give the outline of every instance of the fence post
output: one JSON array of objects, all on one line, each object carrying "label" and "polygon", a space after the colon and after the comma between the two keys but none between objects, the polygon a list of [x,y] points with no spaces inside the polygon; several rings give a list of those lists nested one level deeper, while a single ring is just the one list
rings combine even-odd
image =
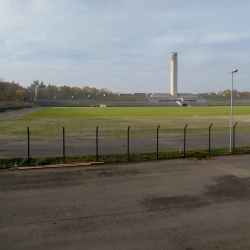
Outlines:
[{"label": "fence post", "polygon": [[96,162],[98,162],[98,127],[97,125],[96,132]]},{"label": "fence post", "polygon": [[210,131],[213,124],[212,122],[211,125],[209,127],[209,158],[210,156],[210,149],[211,141],[210,137],[211,133]]},{"label": "fence post", "polygon": [[184,129],[184,158],[186,155],[186,151],[185,153],[186,145],[186,128],[188,124],[187,123]]},{"label": "fence post", "polygon": [[30,144],[29,131],[29,127],[27,127],[28,141],[28,163],[30,166]]},{"label": "fence post", "polygon": [[157,129],[157,160],[158,158],[158,136],[160,125],[159,125]]},{"label": "fence post", "polygon": [[235,128],[237,124],[236,122],[233,128],[233,152],[234,154],[235,146]]},{"label": "fence post", "polygon": [[63,126],[63,163],[65,163],[65,129]]},{"label": "fence post", "polygon": [[127,152],[128,162],[129,160],[129,132],[130,126],[128,126],[127,135]]}]

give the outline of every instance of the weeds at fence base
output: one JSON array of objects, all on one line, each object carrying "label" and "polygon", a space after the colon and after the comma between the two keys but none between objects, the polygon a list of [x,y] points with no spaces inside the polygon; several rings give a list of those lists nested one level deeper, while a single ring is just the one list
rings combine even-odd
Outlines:
[{"label": "weeds at fence base", "polygon": [[[18,158],[0,159],[0,169],[5,169],[16,166],[31,166],[40,165],[59,164],[63,164],[63,157],[46,157],[44,158]],[[194,160],[213,160],[212,156],[232,155],[228,148],[224,148],[222,149],[214,149],[210,151],[210,157],[208,150],[186,150],[186,158],[190,158]],[[148,161],[157,159],[157,152],[151,153],[130,153],[130,161],[134,162],[141,161]],[[116,154],[114,155],[99,155],[98,160],[106,163],[119,162],[127,162],[127,154]],[[96,155],[91,155],[87,156],[65,156],[65,163],[71,163],[96,162]],[[158,160],[168,159],[183,158],[183,154],[178,151],[167,151],[163,152],[158,152]],[[234,154],[250,154],[250,147],[242,147],[240,148],[235,148]]]},{"label": "weeds at fence base", "polygon": [[49,165],[51,163],[51,159],[48,157],[44,157],[46,158],[43,158],[37,161],[36,164],[37,165]]}]

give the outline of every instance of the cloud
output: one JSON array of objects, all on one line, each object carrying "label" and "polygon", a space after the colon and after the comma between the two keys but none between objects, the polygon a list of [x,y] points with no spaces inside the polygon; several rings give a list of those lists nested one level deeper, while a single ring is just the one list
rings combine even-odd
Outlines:
[{"label": "cloud", "polygon": [[204,44],[208,44],[225,43],[233,42],[244,39],[248,39],[250,38],[250,34],[242,33],[244,34],[232,33],[226,32],[228,33],[212,33],[204,34],[198,41],[198,43]]},{"label": "cloud", "polygon": [[178,0],[157,1],[149,0],[123,0],[119,1],[109,0],[105,1],[75,0],[0,0],[0,76],[10,81],[15,80],[26,86],[36,79],[60,85],[86,85],[111,88],[115,91],[134,92],[149,92],[158,84],[167,86],[169,82],[169,58],[172,51],[179,52],[179,79],[181,84],[185,81],[198,89],[206,91],[216,91],[227,82],[227,72],[233,68],[238,67],[245,70],[242,86],[248,87],[247,83],[249,75],[246,65],[249,65],[249,22],[248,11],[250,3],[239,0],[236,6],[234,1],[222,0],[201,1],[195,0],[186,1]]}]

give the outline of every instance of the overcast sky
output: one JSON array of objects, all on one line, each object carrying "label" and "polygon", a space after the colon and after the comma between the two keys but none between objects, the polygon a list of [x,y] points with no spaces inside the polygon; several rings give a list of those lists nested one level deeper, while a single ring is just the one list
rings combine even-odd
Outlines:
[{"label": "overcast sky", "polygon": [[0,0],[0,76],[7,81],[14,80],[24,86],[28,86],[36,79],[59,86],[65,85],[82,87],[86,86],[100,88],[105,87],[115,92],[127,93],[140,92],[169,92],[170,74],[170,52],[178,52],[178,92],[187,92],[198,93],[212,91],[217,92],[231,87],[231,70],[236,68],[240,71],[234,75],[234,86],[238,91],[250,90],[250,1],[245,0],[111,0]]}]

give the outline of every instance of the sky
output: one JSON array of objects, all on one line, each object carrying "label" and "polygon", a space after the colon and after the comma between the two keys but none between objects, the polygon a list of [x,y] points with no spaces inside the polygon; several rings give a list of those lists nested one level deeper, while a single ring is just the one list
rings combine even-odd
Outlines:
[{"label": "sky", "polygon": [[169,92],[170,76],[170,52],[178,52],[178,93],[189,92],[193,93],[216,92],[231,88],[232,77],[231,70],[236,69],[240,70],[234,76],[234,88],[240,91],[250,91],[250,52],[250,0],[244,0],[134,0],[0,0],[0,77],[10,82],[14,81],[25,87],[31,84],[35,79],[58,86],[69,86],[107,88],[114,92],[127,93],[136,93]]}]

